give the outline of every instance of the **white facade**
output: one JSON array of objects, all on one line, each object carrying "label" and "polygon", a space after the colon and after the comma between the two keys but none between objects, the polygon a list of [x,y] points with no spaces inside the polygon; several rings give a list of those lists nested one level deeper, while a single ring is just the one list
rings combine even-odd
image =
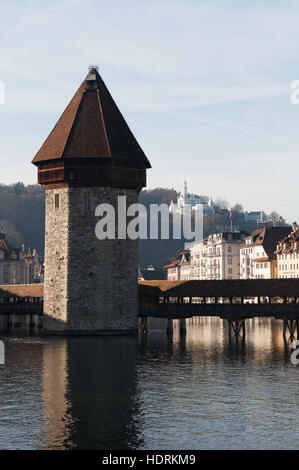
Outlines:
[{"label": "white facade", "polygon": [[243,235],[239,232],[223,232],[221,233],[211,234],[208,238],[200,242],[194,243],[190,245],[190,279],[214,280],[233,279],[239,279],[240,271],[240,245]]},{"label": "white facade", "polygon": [[277,277],[277,267],[276,246],[279,240],[280,240],[289,234],[291,230],[290,227],[264,227],[245,237],[240,249],[240,279],[269,279]]},{"label": "white facade", "polygon": [[244,239],[244,244],[240,248],[240,279],[269,279],[272,277],[271,262],[268,258],[268,256],[262,245],[254,245],[254,241],[252,236],[249,236]]},{"label": "white facade", "polygon": [[187,245],[190,246],[190,279],[207,279],[207,240],[201,241]]}]

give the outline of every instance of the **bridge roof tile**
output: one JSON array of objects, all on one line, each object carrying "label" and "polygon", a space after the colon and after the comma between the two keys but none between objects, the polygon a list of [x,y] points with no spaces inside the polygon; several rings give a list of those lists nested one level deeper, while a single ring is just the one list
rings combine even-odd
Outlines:
[{"label": "bridge roof tile", "polygon": [[158,288],[157,295],[164,297],[238,297],[277,296],[286,297],[299,296],[299,279],[251,279],[249,280],[222,280],[212,281],[208,280],[174,281],[143,281],[139,282],[139,290],[141,285]]},{"label": "bridge roof tile", "polygon": [[14,285],[0,285],[0,298],[17,297],[23,298],[28,297],[40,298],[43,297],[44,291],[44,284],[18,284]]}]

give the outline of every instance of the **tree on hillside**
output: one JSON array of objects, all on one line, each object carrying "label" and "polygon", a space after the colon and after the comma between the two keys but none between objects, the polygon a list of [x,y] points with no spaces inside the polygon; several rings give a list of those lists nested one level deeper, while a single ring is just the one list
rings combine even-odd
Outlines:
[{"label": "tree on hillside", "polygon": [[37,185],[26,186],[22,183],[18,183],[8,186],[0,185],[0,227],[3,226],[7,234],[8,240],[13,244],[19,246],[24,243],[27,249],[30,240],[31,247],[37,249],[40,254],[43,254],[44,246],[45,195],[44,190],[41,186]]},{"label": "tree on hillside", "polygon": [[[30,241],[31,249],[36,248],[43,257],[44,245],[45,213],[45,191],[40,185],[25,185],[20,182],[12,185],[0,184],[0,225],[7,234],[8,240],[18,248],[24,243],[27,250]],[[150,240],[139,240],[139,263],[142,268],[151,264],[157,267],[161,267],[167,258],[177,253],[178,250],[184,248],[185,239],[171,239],[172,233],[172,221],[170,217],[170,240]],[[225,199],[219,198],[215,200],[215,214],[211,214],[204,217],[204,236],[220,231],[229,229],[230,225],[228,203]],[[169,205],[171,201],[176,202],[179,194],[175,189],[157,188],[150,190],[144,190],[140,192],[139,202],[148,208],[152,204],[165,204]],[[234,206],[233,222],[234,226],[249,233],[257,227],[255,222],[245,222],[243,207],[239,203]],[[273,210],[270,217],[279,219],[279,214]],[[275,225],[284,225],[281,221]]]},{"label": "tree on hillside", "polygon": [[232,207],[232,211],[238,212],[240,213],[244,212],[244,209],[242,205],[238,203],[237,203]]},{"label": "tree on hillside", "polygon": [[145,190],[141,191],[139,198],[139,203],[144,205],[145,207],[149,207],[151,203],[152,204],[164,204],[162,203],[169,205],[171,201],[176,201],[179,193],[173,189],[157,188],[150,190]]},{"label": "tree on hillside", "polygon": [[228,209],[229,205],[227,200],[225,199],[218,198],[214,201],[214,205],[216,209],[217,208],[221,210],[222,209]]},{"label": "tree on hillside", "polygon": [[4,231],[6,235],[6,237],[10,244],[15,248],[21,248],[21,246],[23,242],[23,235],[19,232],[16,229],[14,225],[10,220],[0,219],[0,231]]}]

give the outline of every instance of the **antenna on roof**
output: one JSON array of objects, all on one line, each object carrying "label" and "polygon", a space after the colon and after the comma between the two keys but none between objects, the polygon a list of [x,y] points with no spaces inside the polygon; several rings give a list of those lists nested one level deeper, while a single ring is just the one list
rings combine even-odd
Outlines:
[{"label": "antenna on roof", "polygon": [[184,197],[187,197],[187,192],[188,194],[187,187],[187,182],[185,178],[184,183]]}]

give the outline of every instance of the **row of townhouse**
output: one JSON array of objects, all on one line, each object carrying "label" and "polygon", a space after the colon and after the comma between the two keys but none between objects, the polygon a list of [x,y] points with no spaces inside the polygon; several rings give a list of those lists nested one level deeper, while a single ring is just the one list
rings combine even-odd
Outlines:
[{"label": "row of townhouse", "polygon": [[199,242],[195,242],[187,245],[186,249],[179,252],[178,255],[167,261],[163,268],[167,271],[167,280],[193,280],[197,279],[210,280],[233,279],[238,279],[240,270],[240,244],[243,238],[247,234],[244,232],[235,232],[223,232],[209,235],[207,238]]},{"label": "row of townhouse", "polygon": [[[167,262],[162,268],[167,272],[167,280],[174,280],[189,279],[188,274],[190,267],[190,253],[188,249],[182,250],[178,252],[177,256],[170,258]],[[187,270],[187,275],[185,274]]]},{"label": "row of townhouse", "polygon": [[276,252],[278,243],[292,232],[292,227],[264,227],[246,236],[240,246],[240,279],[262,279],[277,278],[278,276],[277,261],[277,256]]},{"label": "row of townhouse", "polygon": [[211,280],[236,279],[299,278],[299,229],[294,223],[292,227],[264,227],[248,235],[244,232],[240,231],[223,232],[210,235],[202,241],[188,244],[185,250],[180,251],[177,256],[170,259],[164,266],[168,280]]},{"label": "row of townhouse", "polygon": [[5,234],[1,229],[0,234],[0,285],[17,284],[23,284],[43,282],[43,264],[35,249],[25,254],[24,246],[21,248],[14,248],[8,241]]}]

